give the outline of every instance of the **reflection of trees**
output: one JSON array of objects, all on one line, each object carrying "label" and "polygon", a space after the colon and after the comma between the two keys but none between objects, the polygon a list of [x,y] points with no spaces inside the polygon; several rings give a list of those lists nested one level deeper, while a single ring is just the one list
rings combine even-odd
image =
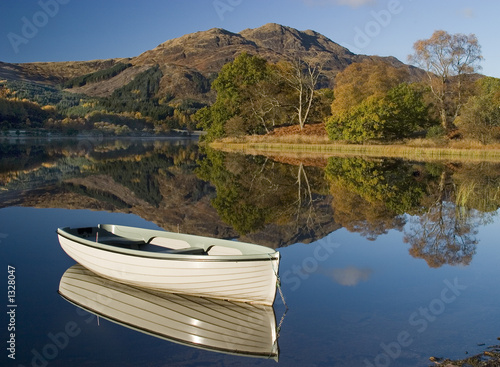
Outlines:
[{"label": "reflection of trees", "polygon": [[426,211],[418,217],[413,218],[405,233],[404,241],[409,243],[411,247],[409,251],[412,256],[425,259],[430,267],[439,267],[445,264],[454,265],[469,265],[476,248],[475,234],[477,233],[468,222],[467,217],[453,202],[455,188],[448,168],[442,168],[439,181],[429,185],[429,194],[424,200]]},{"label": "reflection of trees", "polygon": [[419,217],[414,218],[405,235],[405,241],[411,245],[410,254],[415,257],[424,258],[431,267],[439,267],[445,264],[454,265],[468,265],[476,251],[478,227],[491,219],[492,214],[488,213],[496,210],[500,205],[500,178],[498,165],[479,163],[480,164],[456,165],[442,170],[439,181],[425,200],[427,211]]},{"label": "reflection of trees", "polygon": [[453,175],[453,180],[456,186],[455,201],[459,206],[467,208],[475,209],[482,212],[495,212],[500,206],[500,164],[489,163],[481,162],[482,163],[469,164],[459,167]]},{"label": "reflection of trees", "polygon": [[[410,254],[415,257],[425,259],[431,268],[446,265],[468,265],[476,251],[478,226],[491,220],[492,215],[500,206],[500,165],[482,163],[474,164],[437,164],[415,165],[404,161],[391,159],[381,160],[366,160],[359,158],[330,158],[326,172],[333,197],[334,219],[349,230],[358,232],[370,239],[374,239],[388,230],[405,228],[404,241],[410,244]],[[406,227],[404,214],[414,214]]]},{"label": "reflection of trees", "polygon": [[236,154],[227,154],[207,148],[207,156],[200,163],[198,173],[201,178],[212,183],[216,187],[217,195],[211,202],[223,220],[231,225],[241,234],[246,234],[254,232],[269,224],[285,225],[295,222],[297,233],[305,233],[317,225],[316,220],[315,205],[322,196],[321,191],[324,186],[324,180],[322,170],[311,167],[305,167],[302,163],[297,166],[282,164],[260,156],[247,156]]},{"label": "reflection of trees", "polygon": [[[247,233],[262,227],[266,220],[270,208],[261,207],[258,203],[261,199],[256,197],[256,203],[252,202],[249,196],[249,189],[256,184],[257,176],[255,172],[249,172],[244,162],[244,157],[237,156],[235,160],[228,162],[228,169],[225,165],[225,154],[208,149],[206,158],[201,161],[197,172],[202,179],[206,181],[210,181],[216,188],[217,193],[216,197],[212,200],[212,204],[219,214],[222,220],[231,225],[240,233]],[[269,190],[273,190],[271,186]]]},{"label": "reflection of trees", "polygon": [[453,203],[447,202],[437,202],[434,206],[430,207],[426,213],[418,217],[413,218],[410,225],[406,231],[404,241],[410,244],[411,247],[409,251],[413,257],[425,259],[430,267],[436,268],[446,264],[451,265],[468,265],[476,251],[477,239],[476,241],[477,228],[473,216],[469,213],[464,215]]},{"label": "reflection of trees", "polygon": [[334,209],[334,219],[349,230],[361,233],[370,239],[374,239],[379,235],[385,233],[390,229],[402,229],[404,222],[403,214],[417,210],[422,197],[425,192],[425,186],[420,177],[422,168],[417,168],[412,165],[401,160],[390,159],[384,160],[367,160],[360,158],[329,158],[326,174],[330,182],[330,190],[333,196],[332,205]]},{"label": "reflection of trees", "polygon": [[301,213],[303,208],[306,208],[307,215],[304,223],[306,228],[308,228],[313,225],[314,219],[314,203],[313,192],[311,186],[309,182],[308,175],[304,166],[302,162],[301,162],[298,168],[297,179],[297,195],[298,197],[296,203],[296,220],[297,226],[301,221]]},{"label": "reflection of trees", "polygon": [[385,204],[381,201],[371,202],[367,200],[360,195],[341,186],[332,184],[331,191],[333,195],[332,206],[334,209],[334,220],[351,232],[357,232],[371,240],[375,240],[380,234],[385,234],[391,229],[402,230],[405,223],[404,217],[387,208]]}]

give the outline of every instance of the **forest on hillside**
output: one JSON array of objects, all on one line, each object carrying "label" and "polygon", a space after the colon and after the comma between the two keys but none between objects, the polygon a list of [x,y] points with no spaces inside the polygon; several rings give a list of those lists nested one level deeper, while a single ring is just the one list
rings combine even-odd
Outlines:
[{"label": "forest on hillside", "polygon": [[91,97],[86,95],[72,93],[64,89],[83,85],[103,80],[117,75],[130,65],[117,64],[112,67],[66,81],[59,88],[23,81],[0,81],[0,129],[5,132],[14,129],[40,129],[63,132],[72,135],[84,130],[98,130],[111,134],[124,135],[136,132],[161,133],[176,129],[195,129],[194,123],[190,117],[201,105],[195,101],[186,100],[173,106],[170,102],[174,96],[159,96],[159,88],[162,72],[158,66],[154,66],[136,76],[133,81],[117,89],[109,97]]}]

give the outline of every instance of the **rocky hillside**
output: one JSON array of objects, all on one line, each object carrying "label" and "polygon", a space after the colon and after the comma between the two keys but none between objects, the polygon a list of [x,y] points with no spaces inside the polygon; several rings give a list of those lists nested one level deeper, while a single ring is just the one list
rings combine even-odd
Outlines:
[{"label": "rocky hillside", "polygon": [[[94,72],[108,69],[118,63],[130,63],[132,66],[114,77],[71,89],[69,91],[95,96],[106,96],[133,80],[134,76],[155,65],[159,65],[163,75],[158,93],[162,96],[166,95],[183,99],[188,98],[206,102],[213,100],[214,96],[210,89],[210,85],[222,66],[243,52],[263,57],[273,62],[300,58],[311,63],[321,65],[324,76],[322,87],[333,87],[335,75],[354,62],[359,62],[367,58],[381,59],[375,56],[357,55],[322,35],[311,30],[302,31],[276,24],[271,23],[255,29],[246,29],[237,34],[217,28],[185,35],[165,42],[152,49],[130,59],[116,59],[75,62],[54,62],[15,64],[0,63],[0,79],[30,81],[51,85],[58,85],[73,78]],[[419,70],[406,65],[394,58],[381,58],[395,66],[408,68],[417,75]]]}]

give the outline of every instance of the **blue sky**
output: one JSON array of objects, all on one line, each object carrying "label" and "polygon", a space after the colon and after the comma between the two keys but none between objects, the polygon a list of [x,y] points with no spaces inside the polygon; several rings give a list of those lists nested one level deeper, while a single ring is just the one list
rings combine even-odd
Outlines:
[{"label": "blue sky", "polygon": [[167,40],[184,34],[216,27],[238,32],[246,28],[255,28],[270,22],[277,23],[302,30],[311,28],[356,53],[385,56],[392,55],[405,62],[416,40],[429,38],[435,30],[442,29],[452,33],[475,33],[482,47],[483,57],[483,74],[500,77],[500,51],[498,39],[500,6],[500,0],[141,0],[0,0],[0,61],[10,62],[59,61],[86,60],[136,56]]}]

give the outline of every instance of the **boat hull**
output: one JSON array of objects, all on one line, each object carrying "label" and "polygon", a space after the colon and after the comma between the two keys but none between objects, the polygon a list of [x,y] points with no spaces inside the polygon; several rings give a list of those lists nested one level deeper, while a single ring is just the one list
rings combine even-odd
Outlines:
[{"label": "boat hull", "polygon": [[66,300],[92,313],[129,328],[163,339],[181,344],[218,352],[248,356],[278,359],[277,331],[274,312],[272,307],[183,295],[163,293],[118,283],[98,276],[77,264],[67,270],[60,280],[59,292]]},{"label": "boat hull", "polygon": [[267,305],[272,305],[276,296],[277,273],[279,262],[279,252],[269,256],[258,256],[254,258],[247,256],[193,256],[173,255],[169,257],[151,257],[111,251],[89,245],[63,235],[59,232],[58,237],[62,248],[67,254],[84,267],[99,275],[119,282],[162,291],[206,297]]}]

